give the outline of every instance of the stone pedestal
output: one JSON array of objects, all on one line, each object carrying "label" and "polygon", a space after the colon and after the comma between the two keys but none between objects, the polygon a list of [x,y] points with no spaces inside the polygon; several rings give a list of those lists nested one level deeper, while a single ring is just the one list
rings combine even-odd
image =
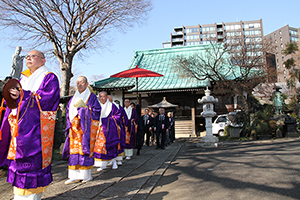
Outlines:
[{"label": "stone pedestal", "polygon": [[201,142],[196,144],[197,147],[207,148],[218,147],[219,139],[216,137],[212,135],[208,135],[204,136],[201,140]]},{"label": "stone pedestal", "polygon": [[203,104],[203,111],[201,114],[204,118],[205,116],[206,124],[206,136],[205,136],[202,138],[200,143],[197,143],[197,147],[207,147],[205,148],[214,147],[218,147],[218,145],[219,139],[212,134],[212,117],[216,115],[216,114],[213,109],[213,104],[219,101],[212,96],[210,96],[210,89],[209,91],[207,87],[207,90],[205,90],[205,96],[198,100],[198,103]]}]

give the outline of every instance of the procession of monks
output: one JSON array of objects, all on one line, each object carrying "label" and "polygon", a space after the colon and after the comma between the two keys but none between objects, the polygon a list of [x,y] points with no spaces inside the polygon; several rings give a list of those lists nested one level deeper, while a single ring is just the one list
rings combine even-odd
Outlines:
[{"label": "procession of monks", "polygon": [[[22,72],[22,76],[20,80],[12,78],[6,82],[3,88],[3,97],[0,108],[0,117],[4,114],[0,125],[0,166],[8,166],[7,181],[13,186],[14,200],[40,200],[42,195],[53,180],[51,169],[56,114],[60,99],[60,88],[57,76],[45,67],[46,59],[43,52],[36,50],[32,50],[25,56],[28,69]],[[123,157],[128,160],[133,157],[133,150],[136,146],[136,136],[140,114],[138,115],[136,109],[130,106],[130,101],[126,98],[123,107],[112,101],[111,97],[104,91],[99,93],[98,97],[90,91],[87,77],[81,76],[77,80],[77,90],[67,105],[66,114],[66,138],[62,154],[63,159],[68,158],[68,179],[65,184],[75,183],[80,181],[85,182],[92,180],[91,171],[93,167],[97,167],[97,171],[101,171],[111,165],[113,170],[122,164]]]},{"label": "procession of monks", "polygon": [[104,91],[100,92],[98,97],[89,90],[87,77],[81,76],[77,80],[77,89],[73,97],[70,100],[66,112],[67,121],[66,132],[67,137],[62,154],[64,159],[69,158],[68,179],[64,184],[69,184],[79,182],[86,182],[92,180],[91,171],[92,167],[97,167],[97,171],[101,171],[111,165],[113,169],[117,169],[122,163],[123,158],[129,160],[133,155],[133,149],[135,148],[137,127],[139,118],[135,109],[131,107],[128,99],[124,101],[125,106],[124,108],[113,101],[111,96]]}]

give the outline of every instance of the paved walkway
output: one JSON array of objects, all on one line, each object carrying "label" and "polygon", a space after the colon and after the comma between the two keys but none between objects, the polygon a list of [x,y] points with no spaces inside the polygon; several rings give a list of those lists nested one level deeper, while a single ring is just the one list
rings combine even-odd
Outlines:
[{"label": "paved walkway", "polygon": [[[55,161],[52,168],[54,180],[42,197],[47,200],[75,200],[84,199],[88,200],[105,199],[132,199],[136,200],[145,199],[151,200],[170,199],[202,199],[207,200],[214,199],[228,199],[232,200],[245,199],[288,199],[300,199],[300,139],[284,139],[260,141],[242,142],[223,142],[223,146],[217,148],[207,149],[196,147],[196,143],[199,142],[199,138],[189,138],[185,139],[179,139],[164,150],[155,150],[155,146],[149,147],[144,146],[140,156],[134,156],[133,160],[125,161],[117,170],[107,169],[101,172],[97,172],[95,167],[92,171],[93,180],[89,182],[66,185],[64,183],[67,179],[67,162],[63,161]],[[4,179],[0,179],[0,199],[13,199],[12,188]]]}]

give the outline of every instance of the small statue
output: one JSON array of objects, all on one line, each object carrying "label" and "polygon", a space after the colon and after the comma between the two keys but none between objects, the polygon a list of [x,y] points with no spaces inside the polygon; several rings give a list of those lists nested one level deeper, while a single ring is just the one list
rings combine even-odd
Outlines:
[{"label": "small statue", "polygon": [[20,56],[21,50],[22,52],[22,48],[21,46],[17,46],[15,52],[15,53],[12,57],[12,70],[10,74],[11,77],[14,78],[18,79],[19,81],[21,74],[21,73],[23,70],[23,60],[25,56]]},{"label": "small statue", "polygon": [[281,92],[278,90],[282,88],[279,86],[275,87],[276,91],[274,92],[273,99],[273,104],[275,111],[276,115],[280,115],[283,107],[283,99],[281,95]]}]

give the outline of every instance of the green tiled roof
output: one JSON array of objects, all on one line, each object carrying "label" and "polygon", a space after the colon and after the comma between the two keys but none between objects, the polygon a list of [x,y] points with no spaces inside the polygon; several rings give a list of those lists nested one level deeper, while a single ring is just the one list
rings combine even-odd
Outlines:
[{"label": "green tiled roof", "polygon": [[[172,67],[174,60],[179,56],[191,56],[195,54],[203,53],[207,48],[210,44],[208,45],[187,46],[181,47],[177,47],[158,49],[149,50],[141,51],[136,51],[134,57],[131,62],[129,69],[134,68],[137,64],[138,67],[153,71],[165,75],[162,77],[148,77],[138,78],[138,92],[160,92],[169,90],[174,91],[185,90],[183,91],[191,90],[199,90],[200,88],[204,88],[210,84],[209,80],[201,81],[194,78],[184,78],[174,71],[173,66]],[[108,78],[106,79],[100,80],[93,83],[92,86],[93,87],[100,90],[110,90],[127,89],[132,92],[134,92],[137,90],[136,85],[136,78]]]}]

